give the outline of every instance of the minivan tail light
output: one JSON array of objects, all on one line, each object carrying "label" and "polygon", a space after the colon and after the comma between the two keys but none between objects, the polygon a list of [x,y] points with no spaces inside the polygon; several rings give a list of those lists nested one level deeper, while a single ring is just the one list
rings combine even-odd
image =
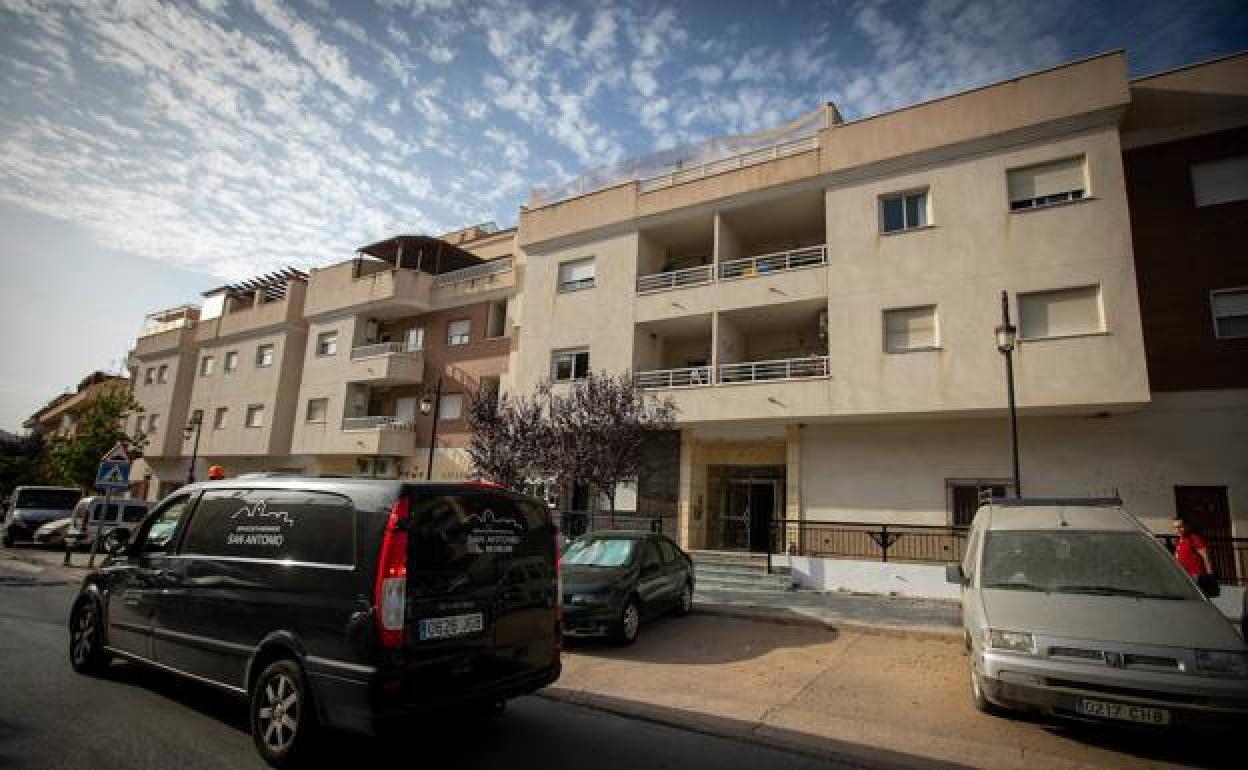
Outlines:
[{"label": "minivan tail light", "polygon": [[396,501],[389,516],[381,544],[374,595],[375,613],[379,638],[385,649],[401,649],[405,638],[405,624],[408,542],[409,500],[405,495]]}]

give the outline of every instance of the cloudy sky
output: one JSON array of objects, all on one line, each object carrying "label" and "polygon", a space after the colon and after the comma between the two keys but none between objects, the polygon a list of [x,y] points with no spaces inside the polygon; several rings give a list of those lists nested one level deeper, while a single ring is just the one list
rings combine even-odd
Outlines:
[{"label": "cloudy sky", "polygon": [[999,2],[991,0],[649,3],[414,0],[255,0],[0,1],[0,319],[17,340],[0,353],[0,428],[14,428],[39,405],[93,368],[117,365],[146,311],[190,300],[223,278],[236,279],[288,264],[307,267],[347,258],[356,246],[395,232],[437,232],[488,220],[509,227],[531,187],[562,182],[592,167],[710,136],[776,126],[830,100],[850,119],[1118,47],[1127,48],[1133,76],[1248,48],[1248,18],[1241,0]]}]

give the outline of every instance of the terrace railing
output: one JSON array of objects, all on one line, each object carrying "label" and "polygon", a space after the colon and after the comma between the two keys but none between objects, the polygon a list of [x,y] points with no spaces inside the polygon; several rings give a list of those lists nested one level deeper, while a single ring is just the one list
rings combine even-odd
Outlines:
[{"label": "terrace railing", "polygon": [[387,342],[365,345],[356,347],[351,350],[351,360],[358,360],[380,356],[404,352],[404,347],[402,342]]},{"label": "terrace railing", "polygon": [[348,417],[342,419],[342,431],[387,430],[413,430],[413,422],[393,416],[363,416],[361,417]]},{"label": "terrace railing", "polygon": [[713,280],[713,270],[711,265],[703,265],[683,269],[638,276],[637,289],[638,293],[646,293],[707,284]]},{"label": "terrace railing", "polygon": [[634,374],[634,380],[638,387],[645,388],[666,388],[708,385],[712,384],[711,367],[707,366],[695,367],[661,370],[641,371]]},{"label": "terrace railing", "polygon": [[719,264],[719,278],[724,279],[732,279],[750,277],[827,264],[827,245],[820,245],[798,249],[725,261]]},{"label": "terrace railing", "polygon": [[829,373],[829,360],[827,356],[810,356],[797,358],[723,364],[719,365],[718,382],[722,384],[741,383],[826,377]]},{"label": "terrace railing", "polygon": [[436,275],[431,285],[436,288],[476,279],[510,271],[513,266],[513,257],[507,257]]}]

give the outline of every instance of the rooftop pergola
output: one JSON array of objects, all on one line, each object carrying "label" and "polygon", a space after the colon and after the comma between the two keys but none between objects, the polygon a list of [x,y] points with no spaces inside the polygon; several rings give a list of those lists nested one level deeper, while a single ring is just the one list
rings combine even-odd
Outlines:
[{"label": "rooftop pergola", "polygon": [[289,267],[237,283],[224,285],[202,293],[206,297],[224,294],[232,298],[252,298],[257,291],[263,291],[264,302],[280,301],[285,298],[290,280],[307,281],[307,274],[295,268]]},{"label": "rooftop pergola", "polygon": [[421,235],[398,235],[360,248],[357,254],[371,257],[388,263],[397,268],[406,268],[419,270],[436,275],[480,264],[485,260],[461,248],[436,237]]}]

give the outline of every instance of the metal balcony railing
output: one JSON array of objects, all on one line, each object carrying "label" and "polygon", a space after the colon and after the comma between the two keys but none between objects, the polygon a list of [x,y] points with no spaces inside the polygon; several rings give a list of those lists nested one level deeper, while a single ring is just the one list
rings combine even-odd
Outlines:
[{"label": "metal balcony railing", "polygon": [[356,347],[351,350],[351,360],[358,360],[392,354],[405,352],[403,343],[399,342],[387,342],[365,345]]},{"label": "metal balcony railing", "polygon": [[507,257],[437,275],[433,280],[432,286],[436,288],[476,279],[510,271],[513,266],[513,257]]},{"label": "metal balcony railing", "polygon": [[637,372],[634,376],[637,386],[643,388],[665,388],[711,385],[711,367],[707,366]]},{"label": "metal balcony railing", "polygon": [[637,293],[644,293],[667,290],[710,283],[713,279],[713,272],[711,264],[641,276],[637,280]]},{"label": "metal balcony railing", "polygon": [[738,259],[722,262],[719,267],[719,278],[724,279],[732,279],[755,276],[827,264],[827,245],[821,245],[787,251]]},{"label": "metal balcony railing", "polygon": [[348,417],[342,419],[342,431],[389,430],[413,430],[413,422],[393,416],[364,416],[362,417]]},{"label": "metal balcony railing", "polygon": [[717,382],[723,384],[825,377],[829,375],[829,360],[827,356],[811,356],[799,358],[720,364]]},{"label": "metal balcony railing", "polygon": [[644,193],[753,165],[818,148],[818,136],[809,136],[702,164],[679,169],[668,173],[641,179],[638,184],[640,192]]}]

